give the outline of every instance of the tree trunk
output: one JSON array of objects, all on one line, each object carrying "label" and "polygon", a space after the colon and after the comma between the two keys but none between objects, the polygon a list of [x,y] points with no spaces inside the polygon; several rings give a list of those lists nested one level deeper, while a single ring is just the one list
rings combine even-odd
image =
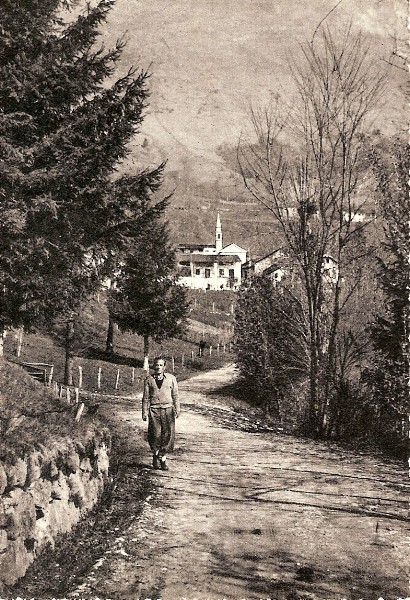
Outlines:
[{"label": "tree trunk", "polygon": [[312,340],[310,350],[310,374],[309,372],[310,394],[309,411],[308,430],[309,434],[313,436],[318,434],[318,421],[317,417],[319,408],[318,379],[319,373],[317,355],[317,350],[315,340]]},{"label": "tree trunk", "polygon": [[74,327],[74,320],[70,319],[67,323],[66,327],[65,344],[65,365],[64,384],[69,386],[73,385],[73,353]]},{"label": "tree trunk", "polygon": [[20,357],[22,348],[23,341],[23,337],[24,331],[22,327],[18,329],[17,336],[17,343],[16,350],[15,352],[17,357]]},{"label": "tree trunk", "polygon": [[110,316],[109,318],[107,334],[106,341],[106,353],[109,354],[113,354],[114,352],[114,322]]},{"label": "tree trunk", "polygon": [[0,358],[4,356],[4,341],[6,337],[7,333],[7,331],[6,329],[2,329],[0,335]]},{"label": "tree trunk", "polygon": [[148,372],[149,368],[149,338],[148,334],[143,336],[144,342],[144,358],[143,369]]},{"label": "tree trunk", "polygon": [[332,392],[334,390],[337,380],[336,348],[336,344],[340,318],[340,295],[341,291],[339,281],[336,287],[333,307],[332,312],[332,318],[328,342],[328,351],[324,391],[324,401],[321,412],[321,425],[325,434],[330,433],[331,428],[327,423],[329,415],[332,410],[331,401],[332,403]]}]

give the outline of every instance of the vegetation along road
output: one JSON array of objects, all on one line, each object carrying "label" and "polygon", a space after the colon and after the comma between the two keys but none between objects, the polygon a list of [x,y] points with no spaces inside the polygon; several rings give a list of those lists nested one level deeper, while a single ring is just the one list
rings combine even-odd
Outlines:
[{"label": "vegetation along road", "polygon": [[[139,402],[124,401],[118,408],[115,418],[118,433],[122,435],[122,476],[112,496],[109,509],[102,510],[99,528],[95,529],[94,554],[88,560],[86,546],[93,533],[76,533],[78,547],[73,553],[81,557],[82,570],[69,562],[69,551],[66,543],[64,558],[56,559],[56,567],[47,562],[47,584],[70,598],[155,599],[248,599],[269,598],[281,600],[316,599],[396,599],[407,595],[406,561],[408,528],[406,499],[408,488],[399,464],[316,442],[246,426],[246,419],[228,407],[233,405],[217,390],[234,377],[233,366],[198,375],[180,383],[183,412],[177,422],[177,446],[168,472],[152,471],[148,447],[143,439],[146,426],[141,420]],[[36,592],[41,578],[37,573],[20,586],[19,593]],[[65,586],[58,588],[56,571],[65,572]],[[43,582],[43,597],[50,593]],[[77,575],[70,580],[67,575],[77,570]]]}]

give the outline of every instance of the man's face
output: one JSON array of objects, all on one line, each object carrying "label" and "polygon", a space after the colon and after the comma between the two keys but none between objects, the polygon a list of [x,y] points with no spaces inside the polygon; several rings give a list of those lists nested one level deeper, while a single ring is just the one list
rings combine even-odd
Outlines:
[{"label": "man's face", "polygon": [[156,361],[154,365],[154,370],[156,375],[161,375],[164,373],[165,367],[165,362],[162,360],[158,360],[160,361]]}]

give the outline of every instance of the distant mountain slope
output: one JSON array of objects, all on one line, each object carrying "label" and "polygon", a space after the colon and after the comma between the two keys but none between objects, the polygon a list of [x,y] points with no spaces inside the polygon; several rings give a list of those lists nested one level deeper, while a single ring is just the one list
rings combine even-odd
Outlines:
[{"label": "distant mountain slope", "polygon": [[[188,159],[198,179],[217,175],[223,164],[215,149],[223,143],[236,143],[244,124],[246,109],[250,102],[266,102],[271,91],[278,91],[289,102],[294,93],[288,60],[297,59],[300,43],[311,37],[320,21],[332,10],[326,21],[341,37],[351,22],[353,30],[361,29],[369,38],[375,57],[387,56],[395,33],[406,37],[406,2],[401,0],[322,0],[293,2],[286,0],[118,0],[109,20],[105,35],[108,43],[125,32],[128,40],[122,61],[124,65],[139,65],[152,70],[150,110],[142,129],[150,144],[169,158],[171,169]],[[400,118],[395,83],[402,76],[394,70],[381,125],[383,129],[393,130]]]},{"label": "distant mountain slope", "polygon": [[[279,92],[286,102],[292,102],[294,92],[288,60],[297,60],[299,44],[312,36],[319,23],[326,17],[325,23],[332,27],[336,36],[343,36],[350,23],[354,31],[361,29],[368,37],[375,59],[380,61],[380,69],[387,67],[382,58],[387,57],[392,46],[392,36],[397,35],[406,39],[406,2],[402,0],[263,0],[118,0],[104,32],[104,42],[108,45],[125,32],[128,42],[122,61],[124,69],[132,65],[148,68],[152,72],[150,105],[140,135],[136,137],[129,160],[123,164],[124,170],[132,170],[141,164],[145,166],[167,160],[167,189],[176,189],[169,213],[170,221],[178,241],[208,241],[216,211],[220,210],[227,241],[235,241],[258,252],[258,246],[270,248],[276,241],[264,235],[270,216],[255,206],[244,207],[238,195],[239,182],[226,155],[221,155],[219,147],[235,147],[242,130],[247,127],[247,111],[251,103],[265,104],[272,92]],[[401,128],[406,108],[404,96],[398,87],[407,79],[407,74],[391,67],[389,86],[374,126],[390,134]]]}]

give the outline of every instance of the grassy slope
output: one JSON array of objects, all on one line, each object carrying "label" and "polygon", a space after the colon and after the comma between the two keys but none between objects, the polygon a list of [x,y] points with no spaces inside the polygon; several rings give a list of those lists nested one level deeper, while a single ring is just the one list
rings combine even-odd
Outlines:
[{"label": "grassy slope", "polygon": [[76,407],[68,405],[55,399],[48,388],[34,380],[20,367],[2,359],[0,363],[0,461],[13,463],[16,457],[22,457],[33,449],[44,450],[44,447],[51,447],[60,446],[60,440],[65,438],[68,444],[78,441],[85,445],[95,432],[103,432],[104,428],[95,416],[85,415],[78,424],[74,419]]},{"label": "grassy slope", "polygon": [[[101,392],[107,394],[129,395],[140,391],[142,387],[142,377],[143,339],[137,335],[116,331],[115,336],[115,355],[109,358],[104,354],[108,317],[104,296],[101,294],[99,303],[94,299],[85,310],[83,335],[74,362],[74,384],[77,385],[79,374],[78,365],[83,367],[83,389],[90,391],[97,391],[97,379],[98,367],[102,368],[101,383]],[[192,311],[189,316],[195,321],[195,325],[189,327],[183,339],[173,339],[165,340],[161,343],[151,342],[151,357],[161,354],[168,359],[168,368],[171,369],[173,356],[175,361],[175,373],[178,378],[186,378],[192,371],[214,368],[233,358],[231,354],[222,352],[222,345],[225,341],[228,350],[229,330],[232,326],[231,306],[235,295],[228,292],[214,293],[189,291],[192,302]],[[15,355],[16,345],[16,336],[11,332],[5,342],[5,353],[7,358],[20,362],[42,362],[54,364],[54,378],[59,382],[63,382],[64,368],[64,349],[59,341],[40,333],[25,335],[21,355],[18,359]],[[203,334],[207,344],[206,357],[198,361],[198,344]],[[118,369],[120,373],[118,389],[114,388]],[[213,354],[209,357],[209,345],[213,345]],[[219,341],[221,345],[219,356],[216,350]],[[132,368],[136,379],[132,382]],[[190,360],[192,351],[195,359]],[[184,355],[184,365],[182,365],[182,355]]]}]

